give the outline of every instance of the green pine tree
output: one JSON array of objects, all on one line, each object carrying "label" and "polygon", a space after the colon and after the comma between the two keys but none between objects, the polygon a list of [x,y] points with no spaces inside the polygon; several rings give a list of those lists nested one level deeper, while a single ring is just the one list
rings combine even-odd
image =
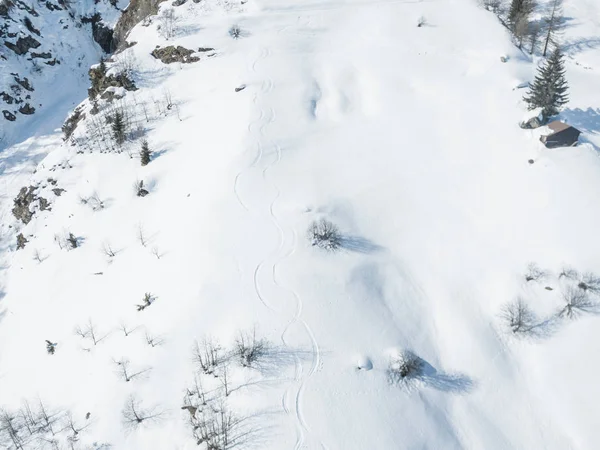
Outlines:
[{"label": "green pine tree", "polygon": [[565,77],[564,56],[558,47],[556,48],[550,57],[543,66],[539,68],[533,84],[524,98],[529,110],[538,108],[542,108],[542,114],[544,121],[558,113],[561,107],[565,105],[568,101],[568,85]]},{"label": "green pine tree", "polygon": [[150,162],[151,154],[147,140],[143,140],[141,146],[140,154],[141,164],[142,166],[146,166]]},{"label": "green pine tree", "polygon": [[124,118],[122,112],[118,111],[114,115],[112,125],[113,136],[117,145],[121,146],[126,139],[126,127]]}]

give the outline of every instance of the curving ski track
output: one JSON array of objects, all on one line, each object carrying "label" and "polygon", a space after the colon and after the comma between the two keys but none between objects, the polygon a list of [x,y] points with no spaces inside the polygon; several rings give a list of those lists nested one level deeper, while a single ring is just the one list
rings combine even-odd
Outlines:
[{"label": "curving ski track", "polygon": [[[294,302],[294,311],[280,337],[284,346],[292,350],[285,337],[293,326],[298,324],[302,327],[309,338],[312,350],[312,359],[310,369],[305,373],[303,365],[298,355],[295,355],[295,367],[294,382],[284,393],[281,401],[284,412],[289,415],[293,415],[296,429],[296,442],[293,449],[299,450],[305,446],[306,438],[311,432],[307,424],[302,407],[303,397],[307,382],[316,371],[321,361],[321,352],[317,341],[310,327],[301,317],[303,306],[303,302],[299,294],[294,290],[283,286],[277,279],[277,267],[285,260],[295,253],[297,245],[297,233],[291,228],[292,239],[288,250],[282,255],[286,242],[286,234],[275,212],[275,206],[281,196],[281,191],[275,182],[268,176],[270,171],[279,164],[282,158],[281,148],[276,143],[272,143],[275,150],[275,158],[264,167],[261,174],[262,182],[268,184],[275,194],[268,206],[268,215],[269,219],[278,233],[279,243],[277,248],[257,264],[254,270],[253,280],[255,293],[260,302],[270,311],[280,314],[284,314],[284,308],[276,308],[266,297],[260,283],[260,274],[269,260],[275,259],[271,266],[271,283],[282,291],[287,292]],[[239,182],[240,178],[258,166],[264,158],[263,143],[265,136],[265,129],[276,120],[276,114],[273,107],[266,112],[261,107],[259,117],[248,125],[248,133],[258,133],[256,145],[256,155],[251,164],[237,173],[234,182],[234,192],[238,201],[245,211],[251,212],[251,207],[243,200],[239,190]],[[256,69],[259,62],[269,57],[271,53],[268,48],[263,48],[258,56],[250,66],[251,73],[256,73]],[[259,94],[266,95],[274,89],[274,82],[270,77],[262,82]],[[256,106],[259,93],[255,93],[253,102]],[[328,450],[322,442],[318,442],[320,449]],[[293,398],[293,405],[290,404]]]}]

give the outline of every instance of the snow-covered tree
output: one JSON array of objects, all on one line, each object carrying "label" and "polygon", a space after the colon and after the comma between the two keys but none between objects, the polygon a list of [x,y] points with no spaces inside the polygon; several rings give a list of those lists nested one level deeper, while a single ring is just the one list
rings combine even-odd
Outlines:
[{"label": "snow-covered tree", "polygon": [[542,114],[545,120],[554,115],[558,114],[560,108],[568,102],[568,85],[565,77],[564,56],[558,46],[543,66],[539,68],[533,84],[524,98],[530,110],[538,108],[542,108]]},{"label": "snow-covered tree", "polygon": [[112,130],[115,141],[119,146],[123,144],[126,138],[126,126],[124,118],[122,112],[118,111],[114,114],[112,125]]},{"label": "snow-covered tree", "polygon": [[141,164],[142,166],[146,166],[150,161],[151,155],[151,151],[150,151],[148,142],[145,140],[143,140],[141,146],[140,154]]}]

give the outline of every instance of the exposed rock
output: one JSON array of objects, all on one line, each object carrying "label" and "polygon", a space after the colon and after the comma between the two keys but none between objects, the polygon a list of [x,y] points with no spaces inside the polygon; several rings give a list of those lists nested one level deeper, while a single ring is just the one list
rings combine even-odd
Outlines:
[{"label": "exposed rock", "polygon": [[31,115],[35,113],[35,108],[33,107],[28,103],[24,104],[26,105],[20,107],[19,110],[20,113],[26,115]]},{"label": "exposed rock", "polygon": [[113,30],[108,27],[102,23],[102,19],[101,14],[97,13],[90,17],[82,17],[81,20],[82,23],[90,23],[92,28],[92,34],[94,39],[100,46],[105,53],[111,53],[115,50],[113,40]]},{"label": "exposed rock", "polygon": [[17,101],[16,100],[14,97],[3,91],[4,92],[0,92],[0,97],[5,103],[10,104],[12,104]]},{"label": "exposed rock", "polygon": [[241,85],[235,88],[235,92],[239,92],[245,89],[246,87],[246,85],[244,84]]},{"label": "exposed rock", "polygon": [[17,236],[17,250],[22,249],[24,249],[26,244],[28,241],[21,232]]},{"label": "exposed rock", "polygon": [[14,51],[17,55],[21,55],[25,54],[32,48],[37,48],[42,44],[35,39],[31,36],[25,36],[27,37],[22,37],[17,40],[16,44],[6,41],[4,43],[6,47]]},{"label": "exposed rock", "polygon": [[52,66],[54,66],[56,64],[60,64],[60,60],[59,62],[56,58],[50,61],[45,62],[45,64]]},{"label": "exposed rock", "polygon": [[172,4],[172,6],[176,6],[174,7],[180,6],[186,3],[188,1],[186,0],[175,0]]},{"label": "exposed rock", "polygon": [[21,86],[28,91],[33,92],[34,90],[33,86],[32,86],[27,77],[21,79],[18,74],[14,73],[10,74],[13,75],[15,82],[16,82]]},{"label": "exposed rock", "polygon": [[111,91],[110,89],[105,91],[105,92],[101,94],[100,98],[107,101],[109,103],[113,103],[111,102],[115,99],[119,99],[123,98],[123,96],[116,94],[112,89]]},{"label": "exposed rock", "polygon": [[13,5],[12,1],[8,0],[7,0],[3,2],[0,2],[0,16],[7,17],[8,17],[9,12]]},{"label": "exposed rock", "polygon": [[3,110],[2,112],[5,119],[9,121],[14,121],[16,120],[16,116],[9,111],[7,110]]},{"label": "exposed rock", "polygon": [[45,52],[41,53],[31,52],[31,57],[34,58],[50,59],[52,56],[50,52]]},{"label": "exposed rock", "polygon": [[47,0],[45,4],[48,10],[53,11],[61,10],[62,8],[48,1]]},{"label": "exposed rock", "polygon": [[30,210],[30,205],[35,201],[36,197],[34,193],[35,188],[34,186],[30,186],[21,188],[20,192],[14,200],[14,207],[12,210],[13,215],[19,220],[21,220],[24,224],[28,224],[31,220],[33,214]]},{"label": "exposed rock", "polygon": [[60,197],[65,190],[66,189],[59,188],[55,188],[51,191],[58,197]]},{"label": "exposed rock", "polygon": [[40,31],[33,26],[33,24],[29,18],[30,17],[25,17],[24,22],[25,25],[27,29],[31,32],[40,36]]},{"label": "exposed rock", "polygon": [[113,38],[113,45],[115,49],[119,49],[126,45],[126,38],[130,30],[144,19],[147,17],[157,14],[159,5],[165,0],[131,0],[128,6],[119,19],[114,29]]},{"label": "exposed rock", "polygon": [[49,205],[50,205],[47,199],[46,199],[42,197],[38,197],[39,202],[39,206],[41,211],[50,210]]},{"label": "exposed rock", "polygon": [[67,141],[71,136],[75,130],[78,124],[86,116],[82,112],[82,107],[77,107],[69,117],[65,121],[61,128],[64,134],[64,140]]},{"label": "exposed rock", "polygon": [[92,87],[88,89],[88,95],[91,101],[99,94],[105,91],[109,87],[123,87],[125,90],[132,91],[138,90],[134,82],[128,78],[127,73],[120,73],[116,75],[106,75],[106,70],[102,64],[89,70],[89,76],[91,81]]},{"label": "exposed rock", "polygon": [[169,46],[167,47],[154,49],[151,53],[152,56],[166,64],[177,62],[184,63],[190,63],[194,62],[199,61],[198,57],[191,56],[195,50],[187,49],[181,46]]},{"label": "exposed rock", "polygon": [[198,50],[198,52],[208,52],[216,50],[214,48],[204,47],[200,47]]}]

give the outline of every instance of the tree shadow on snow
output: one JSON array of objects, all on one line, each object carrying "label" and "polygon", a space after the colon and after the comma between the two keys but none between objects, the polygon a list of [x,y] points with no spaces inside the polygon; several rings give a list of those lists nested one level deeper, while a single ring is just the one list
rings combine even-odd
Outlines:
[{"label": "tree shadow on snow", "polygon": [[365,238],[357,236],[342,236],[340,239],[340,247],[346,250],[354,252],[366,254],[371,254],[383,250],[383,247],[376,244]]},{"label": "tree shadow on snow", "polygon": [[475,382],[467,375],[460,373],[447,373],[439,371],[426,361],[421,359],[422,365],[422,374],[416,378],[426,386],[444,392],[459,394],[465,394],[471,392],[475,387]]}]

